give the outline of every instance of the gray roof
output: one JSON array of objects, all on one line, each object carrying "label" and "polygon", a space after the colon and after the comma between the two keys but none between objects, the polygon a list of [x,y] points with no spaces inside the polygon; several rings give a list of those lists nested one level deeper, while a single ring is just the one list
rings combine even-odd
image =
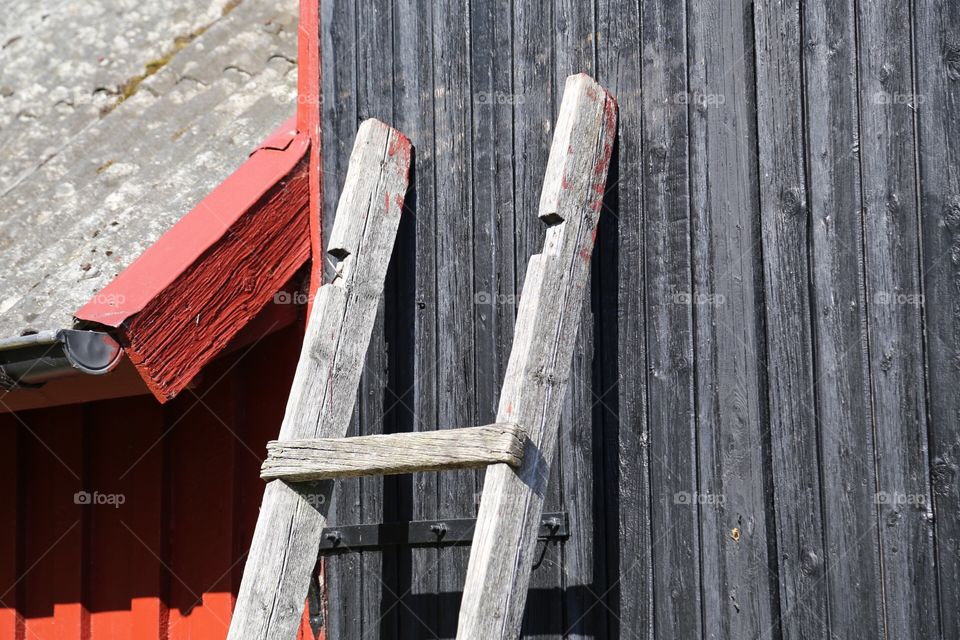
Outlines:
[{"label": "gray roof", "polygon": [[148,3],[137,0],[50,0],[14,3],[0,12],[0,339],[72,326],[73,314],[244,161],[251,151],[296,110],[297,0],[170,0]]}]

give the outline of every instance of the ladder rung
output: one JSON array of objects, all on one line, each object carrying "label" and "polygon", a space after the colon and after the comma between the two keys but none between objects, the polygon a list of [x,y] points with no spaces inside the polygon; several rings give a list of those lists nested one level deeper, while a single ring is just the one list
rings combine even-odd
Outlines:
[{"label": "ladder rung", "polygon": [[261,468],[261,478],[268,480],[305,481],[375,475],[386,475],[480,467],[501,463],[516,467],[522,462],[525,439],[525,433],[521,426],[512,424],[493,424],[484,426],[434,431],[362,436],[357,437],[272,441],[267,444],[268,455]]}]

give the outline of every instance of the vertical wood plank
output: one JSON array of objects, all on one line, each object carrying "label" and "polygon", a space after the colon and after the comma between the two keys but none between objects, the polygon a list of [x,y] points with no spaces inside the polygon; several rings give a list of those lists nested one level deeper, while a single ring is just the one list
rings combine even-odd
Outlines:
[{"label": "vertical wood plank", "polygon": [[[89,471],[87,490],[115,497],[115,504],[93,505],[88,511],[90,538],[87,588],[90,613],[90,632],[92,640],[166,640],[167,613],[162,590],[165,569],[162,563],[163,501],[164,482],[162,446],[154,446],[162,438],[165,427],[161,407],[152,397],[144,396],[92,403],[85,406]],[[136,428],[131,428],[130,416],[137,416]]]},{"label": "vertical wood plank", "polygon": [[[165,408],[167,451],[169,503],[167,557],[163,558],[169,573],[169,640],[187,640],[198,637],[225,638],[229,627],[233,605],[231,574],[233,559],[233,539],[234,438],[230,430],[238,418],[235,405],[237,398],[236,371],[229,368],[229,362],[219,362],[206,373],[208,383],[175,399]],[[241,455],[254,456],[249,450]]]},{"label": "vertical wood plank", "polygon": [[[470,72],[471,76],[473,173],[471,177],[474,237],[474,295],[476,416],[479,424],[495,419],[497,398],[503,379],[512,342],[517,296],[514,253],[515,225],[513,174],[515,160],[512,149],[514,111],[523,107],[526,97],[513,92],[513,0],[492,0],[470,6]],[[473,505],[478,504],[484,472],[481,472]]]},{"label": "vertical wood plank", "polygon": [[918,120],[920,173],[920,207],[922,242],[925,327],[932,467],[930,471],[933,491],[942,637],[960,637],[960,472],[960,396],[956,392],[960,385],[960,229],[960,83],[960,5],[954,2],[915,2],[914,65],[917,73],[915,102]]},{"label": "vertical wood plank", "polygon": [[[776,578],[768,572],[775,562],[767,535],[773,535],[769,499],[769,450],[763,368],[765,354],[762,319],[763,299],[761,273],[754,92],[753,45],[750,2],[688,3],[691,152],[694,276],[694,342],[697,355],[697,403],[700,500],[707,502],[700,510],[703,614],[703,631],[722,637],[769,637],[776,634],[773,604],[776,599]],[[669,603],[669,592],[662,595],[665,613],[680,613]],[[683,613],[677,624],[697,613]]]},{"label": "vertical wood plank", "polygon": [[853,0],[829,3],[803,3],[805,121],[808,151],[812,305],[820,457],[826,577],[815,589],[824,590],[828,600],[830,631],[835,638],[881,637],[883,632],[882,595],[877,524],[875,452],[868,369],[863,260],[863,221],[860,190],[856,17]]},{"label": "vertical wood plank", "polygon": [[[437,419],[440,426],[476,424],[474,325],[473,258],[473,216],[470,177],[472,173],[472,104],[469,62],[469,25],[468,4],[459,0],[442,0],[435,3],[433,42],[435,134],[434,141],[435,183],[442,186],[435,191],[434,204],[436,220],[437,372]],[[471,517],[476,514],[472,501],[464,498],[478,492],[477,471],[463,470],[441,473],[438,479],[438,517]],[[458,593],[463,587],[469,554],[466,548],[452,547],[439,552],[439,593]],[[440,611],[440,628],[450,629],[455,625],[456,611],[445,608]]]},{"label": "vertical wood plank", "polygon": [[23,462],[25,470],[23,478],[26,489],[24,521],[24,566],[22,593],[25,637],[43,640],[86,640],[89,632],[89,617],[83,601],[85,519],[93,504],[85,504],[76,494],[86,490],[82,408],[75,405],[22,413],[27,432]]},{"label": "vertical wood plank", "polygon": [[[541,633],[532,637],[552,638],[559,634],[573,639],[603,635],[606,610],[602,602],[603,587],[595,583],[595,578],[602,577],[603,562],[594,558],[593,538],[595,533],[594,508],[595,485],[603,480],[594,476],[594,419],[593,405],[598,392],[594,390],[592,363],[596,350],[593,329],[594,319],[590,304],[584,304],[581,310],[580,330],[576,340],[570,378],[560,422],[557,460],[552,481],[557,487],[559,503],[556,509],[566,511],[573,522],[579,523],[568,540],[562,543],[556,568],[552,570],[547,560],[555,545],[547,545],[545,557],[531,579],[531,584],[561,588],[562,623],[559,627],[550,618],[553,612],[541,602],[530,601],[526,618],[539,614],[544,620],[539,623]],[[594,0],[554,0],[554,96],[561,96],[567,76],[581,72],[596,76],[596,4]],[[555,491],[551,491],[544,509],[553,510],[549,504]],[[598,264],[591,262],[592,272],[598,271]],[[591,299],[592,286],[588,286],[587,294]],[[554,109],[556,114],[560,105],[556,102]]]},{"label": "vertical wood plank", "polygon": [[776,519],[776,534],[783,636],[789,638],[829,638],[827,596],[823,586],[826,575],[818,449],[818,427],[811,336],[809,226],[807,199],[801,67],[801,21],[799,0],[772,0],[754,4],[759,169],[766,336],[771,455]]},{"label": "vertical wood plank", "polygon": [[911,40],[904,32],[912,20],[911,3],[884,0],[858,3],[858,44],[860,95],[860,143],[863,190],[867,308],[872,399],[877,448],[877,495],[887,637],[934,637],[940,633],[934,556],[927,431],[927,415],[921,310],[920,253],[918,233],[914,121],[914,90]]},{"label": "vertical wood plank", "polygon": [[[351,150],[358,120],[356,100],[356,63],[357,57],[355,0],[330,0],[320,3],[322,90],[322,103],[321,122],[323,129],[323,170],[324,180],[328,188],[324,189],[322,209],[324,213],[321,221],[324,242],[328,243],[333,226],[341,187],[345,178]],[[333,262],[324,253],[325,283],[333,276]]]},{"label": "vertical wood plank", "polygon": [[[435,168],[434,133],[435,129],[434,54],[434,29],[441,28],[435,21],[435,3],[430,0],[398,0],[394,4],[394,76],[397,80],[394,89],[396,125],[410,135],[415,147],[415,165],[411,179],[413,189],[404,214],[413,218],[411,246],[405,245],[412,253],[408,286],[412,286],[415,309],[411,330],[413,357],[412,368],[401,386],[404,396],[403,429],[437,430],[437,391],[438,387],[437,348],[438,335],[437,310],[441,303],[437,297],[437,218],[434,204],[437,179]],[[399,637],[412,639],[438,636],[440,616],[439,606],[430,602],[430,594],[438,593],[439,550],[426,548],[402,552],[398,578],[404,594],[399,616]],[[404,498],[403,519],[414,520],[438,518],[438,473],[415,473],[400,491]]]},{"label": "vertical wood plank", "polygon": [[650,476],[647,411],[645,306],[646,302],[643,191],[642,163],[641,24],[640,3],[598,0],[598,77],[617,97],[620,107],[620,125],[608,188],[608,198],[614,198],[615,211],[601,219],[598,251],[603,283],[614,278],[607,302],[615,311],[612,321],[603,315],[604,358],[610,358],[603,375],[604,467],[610,489],[606,491],[607,535],[603,542],[611,583],[606,596],[610,638],[634,632],[639,639],[653,637],[653,586],[650,526]]},{"label": "vertical wood plank", "polygon": [[642,130],[642,156],[646,306],[647,382],[648,399],[651,520],[656,637],[674,632],[683,637],[700,637],[701,625],[699,546],[700,542],[699,510],[718,508],[712,504],[699,505],[694,380],[693,318],[698,300],[692,293],[692,272],[688,140],[688,107],[690,92],[687,85],[686,44],[686,11],[670,3],[647,1],[641,3],[643,67]]},{"label": "vertical wood plank", "polygon": [[[523,107],[526,97],[513,91],[513,0],[491,0],[470,6],[470,72],[471,76],[473,173],[471,177],[474,237],[474,297],[476,414],[478,423],[486,423],[495,419],[497,398],[503,379],[512,342],[517,296],[514,253],[515,237],[513,129],[514,111]],[[479,492],[471,504],[479,504]],[[482,473],[477,490],[482,490]]]},{"label": "vertical wood plank", "polygon": [[[346,177],[351,144],[359,117],[358,106],[358,62],[359,52],[357,15],[358,9],[354,0],[334,0],[321,3],[321,16],[323,104],[325,200],[323,223],[325,240],[329,239],[334,222],[341,189]],[[326,630],[330,638],[362,637],[362,609],[360,605],[362,590],[362,568],[360,554],[347,554],[325,559],[328,611]],[[360,480],[353,479],[340,483],[333,496],[329,514],[331,521],[343,524],[359,523]],[[354,414],[348,434],[357,436],[359,424],[358,416]],[[332,276],[333,261],[327,260],[327,282]]]},{"label": "vertical wood plank", "polygon": [[471,180],[474,233],[474,313],[476,354],[475,371],[477,422],[484,425],[495,418],[497,398],[505,370],[511,345],[516,306],[514,246],[513,156],[511,147],[514,110],[522,107],[527,97],[514,93],[512,78],[512,56],[503,55],[512,49],[512,0],[491,0],[470,7],[470,45],[473,159]]},{"label": "vertical wood plank", "polygon": [[[514,166],[515,286],[520,298],[527,267],[527,257],[537,252],[543,242],[544,232],[543,224],[531,213],[537,210],[543,179],[543,168],[546,164],[559,100],[556,96],[557,76],[555,61],[555,8],[553,0],[536,0],[532,2],[513,2],[513,93],[523,101],[515,105],[513,129]],[[530,591],[546,589],[546,596],[530,600],[521,632],[523,636],[532,636],[548,622],[563,619],[562,600],[549,597],[549,588],[557,586],[560,576],[552,553],[548,561],[534,570],[529,587]],[[545,501],[548,509],[560,509],[560,485],[552,478],[548,483]],[[551,460],[553,475],[557,472],[556,462]]]},{"label": "vertical wood plank", "polygon": [[[357,102],[358,120],[376,118],[389,123],[393,122],[392,70],[393,66],[393,30],[392,13],[382,0],[360,0],[357,4]],[[385,314],[387,299],[395,296],[396,292],[390,290],[389,281],[380,300],[358,392],[356,415],[358,423],[357,434],[364,435],[383,433],[386,427],[385,414],[389,380],[387,344],[393,336],[387,333]],[[391,565],[385,558],[390,552],[364,551],[359,556],[360,601],[355,605],[362,620],[361,634],[374,637],[389,637],[391,629],[396,626],[397,609],[393,594],[398,593]],[[359,508],[355,513],[363,523],[377,523],[386,521],[384,485],[388,482],[395,483],[394,479],[386,480],[382,477],[366,477],[359,480]]]}]

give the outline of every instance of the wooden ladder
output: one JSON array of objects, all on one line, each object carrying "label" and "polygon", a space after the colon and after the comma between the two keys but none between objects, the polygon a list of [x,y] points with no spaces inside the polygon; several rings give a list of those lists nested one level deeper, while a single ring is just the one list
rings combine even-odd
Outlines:
[{"label": "wooden ladder", "polygon": [[519,636],[544,497],[555,452],[561,411],[589,275],[589,266],[610,163],[616,127],[616,103],[609,93],[586,74],[568,77],[541,192],[539,216],[548,227],[542,252],[530,257],[495,425],[425,432],[345,438],[406,191],[410,165],[410,143],[402,134],[373,119],[363,123],[358,132],[327,251],[339,262],[333,280],[320,288],[311,315],[279,439],[270,443],[261,476],[268,482],[229,633],[231,639],[293,639],[298,629],[336,478],[482,467],[488,466],[461,604],[457,637],[461,640],[511,639]]}]

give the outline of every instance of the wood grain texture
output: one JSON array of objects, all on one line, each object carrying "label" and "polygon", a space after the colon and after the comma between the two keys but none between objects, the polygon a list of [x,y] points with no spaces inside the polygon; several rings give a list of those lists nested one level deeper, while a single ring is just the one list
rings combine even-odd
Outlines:
[{"label": "wood grain texture", "polygon": [[784,638],[828,638],[827,592],[821,586],[826,573],[818,450],[818,426],[815,394],[810,299],[810,231],[805,168],[806,153],[803,124],[800,4],[798,0],[775,0],[755,3],[754,20],[756,43],[757,131],[759,158],[759,187],[763,246],[777,249],[763,252],[763,263],[770,433],[780,592],[781,628]]},{"label": "wood grain texture", "polygon": [[[514,286],[517,296],[522,300],[529,256],[538,252],[543,243],[545,224],[531,212],[538,210],[544,176],[543,170],[547,163],[563,82],[570,71],[560,72],[557,60],[558,37],[562,30],[557,25],[558,2],[551,0],[534,0],[523,3],[515,2],[512,16],[514,39],[511,75],[512,91],[509,95],[513,104],[513,131],[511,149],[514,156],[513,172],[514,190],[513,206],[514,228]],[[563,617],[563,600],[560,595],[550,596],[551,590],[561,585],[561,567],[554,549],[544,548],[542,561],[531,576],[528,592],[542,594],[532,598],[525,614],[521,635],[539,639]],[[562,509],[560,482],[550,481],[544,497],[544,509]],[[557,478],[562,473],[559,450],[556,459],[551,460],[551,471]],[[519,304],[516,295],[510,305],[514,323]],[[504,352],[509,357],[511,347]]]},{"label": "wood grain texture", "polygon": [[272,441],[267,444],[268,456],[261,467],[261,478],[266,480],[281,479],[294,482],[374,475],[385,475],[444,470],[479,468],[492,464],[501,463],[516,467],[522,462],[525,435],[521,426],[507,424],[496,424],[484,426],[442,430],[435,432],[376,435],[342,438]]},{"label": "wood grain texture", "polygon": [[874,432],[870,392],[865,307],[863,248],[863,213],[860,187],[857,55],[855,0],[829,3],[803,3],[803,22],[807,43],[803,51],[807,149],[811,303],[816,373],[815,387],[823,516],[825,574],[817,587],[827,597],[829,630],[835,638],[883,637],[883,622],[880,559],[878,542]]},{"label": "wood grain texture", "polygon": [[[338,96],[322,101],[322,121],[324,144],[324,214],[322,222],[325,241],[329,240],[336,218],[337,202],[346,177],[351,146],[357,122],[362,120],[359,114],[359,80],[358,5],[354,0],[333,0],[321,3],[322,65],[323,96]],[[325,632],[329,638],[361,637],[364,618],[364,578],[368,577],[362,566],[364,559],[361,554],[348,554],[340,557],[323,560],[326,580],[326,599]],[[348,525],[362,522],[360,479],[341,481],[331,503],[328,518],[332,521]],[[335,261],[327,259],[325,263],[327,280],[333,276]],[[356,412],[348,434],[357,435],[358,423]],[[386,48],[381,40],[378,47],[381,52]],[[380,119],[390,122],[383,114]],[[349,28],[336,26],[350,24]]]},{"label": "wood grain texture", "polygon": [[[644,60],[640,4],[608,0],[599,0],[598,4],[598,31],[606,36],[597,45],[599,79],[618,97],[620,125],[607,193],[613,215],[603,216],[600,222],[598,254],[604,303],[599,305],[602,377],[598,393],[602,397],[604,438],[603,477],[607,484],[604,496],[606,535],[597,545],[602,545],[606,558],[608,584],[604,603],[608,608],[609,638],[635,633],[638,638],[651,638],[653,626],[653,539],[651,535],[651,505],[660,503],[651,500],[649,444],[651,423],[648,418],[646,322],[646,213],[644,209],[643,117],[642,73],[658,76],[661,70],[650,68],[660,60]],[[673,538],[657,536],[657,547],[672,544]],[[650,15],[650,4],[645,5],[643,14]]]},{"label": "wood grain texture", "polygon": [[[473,161],[470,136],[472,107],[469,60],[469,4],[460,0],[441,0],[434,3],[434,20],[432,53],[434,110],[434,171],[437,188],[433,195],[436,230],[436,307],[437,339],[435,364],[439,383],[435,389],[437,427],[477,424],[474,333],[478,311],[472,289],[474,233],[472,224],[461,224],[460,218],[473,219],[472,189],[470,182]],[[438,518],[474,517],[477,507],[461,497],[476,494],[480,487],[477,471],[465,470],[441,474],[437,479]],[[439,554],[436,570],[439,593],[456,593],[464,583],[469,552],[466,548],[450,548]],[[456,613],[451,607],[439,610],[437,635],[454,624]]]},{"label": "wood grain texture", "polygon": [[603,88],[585,74],[569,77],[546,170],[539,214],[550,213],[564,221],[549,226],[542,253],[531,257],[514,334],[514,345],[501,394],[498,421],[522,421],[530,439],[522,467],[516,471],[502,464],[488,469],[460,612],[458,638],[513,638],[519,633],[533,558],[537,524],[557,442],[557,429],[584,297],[597,220],[599,216],[616,127],[616,104]]},{"label": "wood grain texture", "polygon": [[[388,4],[393,12],[394,76],[398,81],[392,87],[397,126],[409,133],[417,148],[410,207],[410,223],[402,240],[409,257],[404,263],[406,269],[404,285],[411,304],[409,324],[401,335],[410,346],[411,357],[399,375],[398,391],[402,394],[397,430],[430,431],[438,429],[437,394],[443,380],[438,373],[437,354],[439,337],[438,308],[443,303],[437,297],[437,243],[438,213],[434,204],[437,185],[443,185],[444,176],[435,169],[435,123],[437,118],[434,88],[434,27],[438,25],[435,0],[398,0]],[[450,614],[431,598],[431,594],[438,593],[438,567],[442,551],[434,548],[408,550],[399,555],[399,576],[397,638],[438,637],[441,618]],[[439,473],[416,473],[400,489],[399,520],[438,519]],[[460,497],[467,506],[473,507],[473,494]],[[458,212],[453,216],[467,224],[468,218]]]},{"label": "wood grain texture", "polygon": [[931,463],[930,471],[935,519],[934,535],[936,550],[942,637],[960,637],[960,463],[960,357],[960,200],[960,39],[960,4],[953,2],[914,2],[914,64],[916,71],[916,107],[920,169],[920,209],[925,328]]},{"label": "wood grain texture", "polygon": [[[325,76],[325,130],[351,132],[358,117],[389,113],[417,142],[416,197],[397,270],[396,317],[387,302],[380,355],[367,361],[373,369],[389,366],[389,383],[384,431],[433,430],[448,423],[437,416],[474,412],[473,425],[494,421],[492,399],[502,383],[527,256],[539,251],[545,227],[535,215],[563,75],[586,68],[619,97],[621,124],[613,159],[591,276],[593,328],[579,333],[571,370],[581,384],[564,399],[561,426],[592,409],[593,438],[562,426],[543,503],[577,516],[569,540],[537,550],[522,637],[659,635],[793,637],[802,632],[848,638],[884,635],[883,580],[900,583],[897,607],[916,607],[931,591],[908,586],[919,571],[882,576],[880,530],[901,528],[879,517],[877,470],[912,448],[894,437],[875,442],[873,377],[889,388],[882,355],[869,356],[865,250],[877,252],[875,219],[861,194],[860,156],[868,146],[892,149],[873,165],[899,168],[917,150],[921,180],[919,226],[917,261],[927,341],[904,350],[926,349],[929,420],[910,437],[929,429],[934,539],[944,636],[950,636],[957,530],[956,346],[956,137],[956,7],[941,1],[906,4],[879,46],[875,30],[861,32],[862,16],[891,9],[852,0],[795,3],[782,1],[674,4],[662,1],[481,0],[458,6],[418,0],[367,0],[325,4],[330,76]],[[328,561],[341,567],[331,592],[331,638],[380,633],[383,638],[450,637],[463,558],[422,547],[398,552],[399,572],[351,553]],[[434,519],[443,513],[471,513],[476,497],[434,473],[416,473],[380,490],[376,479],[341,495],[344,521]],[[873,104],[874,81],[915,83],[920,102],[888,91],[890,104]],[[357,432],[379,429],[379,381],[364,390],[366,411]],[[860,129],[860,105],[895,114],[896,127]],[[915,120],[918,147],[905,142],[900,112]],[[446,389],[473,380],[469,409],[449,405],[469,389]],[[453,252],[443,236],[473,239],[470,252]],[[697,504],[676,504],[672,487],[696,491]],[[377,622],[376,613],[399,600],[395,618]],[[901,53],[913,46],[915,72],[900,65]],[[921,369],[911,366],[903,384],[922,385]],[[390,58],[390,83],[375,79]],[[895,565],[908,557],[886,545]],[[443,294],[460,285],[448,309]]]},{"label": "wood grain texture", "polygon": [[[362,0],[354,4],[357,17],[356,101],[357,119],[376,118],[389,122],[393,122],[392,86],[393,46],[387,48],[380,44],[391,41],[393,14],[380,9],[379,0]],[[354,417],[357,435],[379,434],[394,429],[387,416],[388,408],[397,404],[389,382],[391,347],[398,343],[388,328],[393,319],[386,309],[399,295],[391,274],[397,271],[396,264],[405,252],[403,246],[398,246],[392,257],[364,365]],[[351,599],[353,618],[360,622],[360,628],[343,637],[356,637],[376,626],[388,629],[394,625],[398,611],[390,593],[398,593],[392,574],[391,554],[377,551],[362,552],[357,559],[360,594],[359,600]],[[340,518],[336,522],[347,524],[381,522],[396,519],[385,508],[394,501],[387,492],[388,481],[381,477],[366,477],[339,483],[345,490],[340,505],[352,505],[338,512]]]},{"label": "wood grain texture", "polygon": [[[367,220],[362,236],[332,233],[332,237],[342,237],[336,269],[331,283],[320,288],[312,313],[280,433],[280,439],[345,436],[356,400],[356,393],[407,188],[412,148],[406,137],[378,121],[369,120],[360,125],[340,201],[338,224],[346,224],[355,215]],[[239,639],[293,637],[298,627],[332,491],[332,482],[302,483],[294,487],[277,480],[267,486],[228,637]]]},{"label": "wood grain texture", "polygon": [[[719,637],[771,637],[777,633],[777,576],[770,570],[777,562],[770,502],[770,470],[763,319],[764,302],[762,274],[756,122],[752,8],[750,2],[688,3],[691,190],[693,216],[692,241],[694,279],[691,298],[694,308],[699,488],[701,547],[699,551],[703,600],[703,630]],[[694,549],[685,549],[688,563],[695,562]]]},{"label": "wood grain texture", "polygon": [[654,632],[656,636],[674,634],[688,638],[700,638],[703,615],[717,623],[719,611],[714,607],[703,610],[701,603],[701,569],[697,551],[700,547],[700,511],[717,507],[698,504],[697,430],[694,381],[695,367],[693,324],[697,299],[693,296],[692,275],[689,150],[687,145],[690,93],[687,81],[686,41],[687,14],[670,2],[649,1],[642,3],[643,90],[640,107],[643,180],[645,304],[647,357],[644,378],[648,395],[650,508],[653,580],[661,587],[654,590]]},{"label": "wood grain texture", "polygon": [[864,217],[864,238],[867,305],[866,310],[874,426],[878,454],[876,459],[878,522],[883,582],[882,587],[887,637],[937,637],[940,633],[931,497],[922,312],[921,260],[918,230],[913,66],[911,40],[907,26],[912,23],[911,4],[892,0],[858,3],[858,74],[860,86],[860,154]]}]

